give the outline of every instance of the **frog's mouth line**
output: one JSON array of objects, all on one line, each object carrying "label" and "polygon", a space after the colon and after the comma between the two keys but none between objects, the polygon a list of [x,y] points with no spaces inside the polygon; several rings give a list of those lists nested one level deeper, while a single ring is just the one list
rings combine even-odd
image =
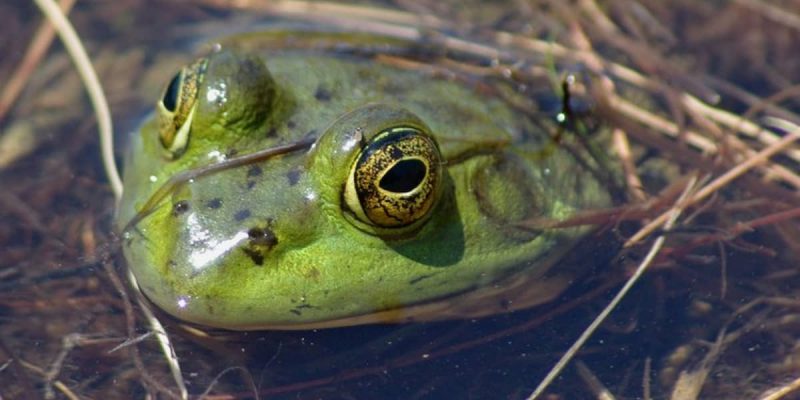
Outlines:
[{"label": "frog's mouth line", "polygon": [[[563,288],[573,283],[572,267],[561,270],[552,270],[553,265],[559,264],[559,255],[552,255],[543,261],[547,266],[538,273],[526,273],[519,271],[499,279],[491,285],[485,285],[479,288],[469,288],[455,294],[418,303],[398,306],[381,310],[326,320],[297,323],[283,323],[221,328],[220,329],[239,331],[264,330],[300,330],[323,329],[371,324],[400,324],[441,321],[469,318],[480,318],[534,307],[554,300],[563,292]],[[495,305],[487,307],[488,303]]]},{"label": "frog's mouth line", "polygon": [[260,150],[247,154],[227,159],[223,161],[181,172],[173,176],[160,187],[148,200],[141,209],[122,229],[122,233],[127,232],[133,228],[141,221],[156,210],[158,205],[171,193],[186,183],[194,179],[208,175],[220,171],[235,168],[257,162],[263,161],[275,156],[309,148],[316,142],[317,137],[307,137],[297,141],[278,146]]}]

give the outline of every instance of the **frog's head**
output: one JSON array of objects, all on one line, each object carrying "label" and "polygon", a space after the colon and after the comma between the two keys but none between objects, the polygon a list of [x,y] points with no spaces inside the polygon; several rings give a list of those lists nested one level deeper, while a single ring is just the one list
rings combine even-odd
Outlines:
[{"label": "frog's head", "polygon": [[[514,227],[509,221],[539,216],[564,218],[577,208],[608,202],[597,183],[566,152],[556,151],[544,159],[533,157],[527,148],[549,144],[548,137],[526,118],[518,118],[504,102],[487,98],[454,82],[411,72],[330,56],[286,55],[267,58],[221,50],[186,66],[167,84],[153,118],[144,123],[131,149],[125,172],[125,189],[118,214],[126,256],[144,294],[161,308],[182,319],[207,325],[236,329],[317,327],[407,319],[403,306],[429,302],[486,285],[529,263],[546,270],[585,229],[539,232]],[[507,145],[516,133],[519,149]]]},{"label": "frog's head", "polygon": [[[439,148],[427,125],[411,112],[397,105],[369,102],[331,120],[317,138],[294,134],[271,137],[289,114],[297,121],[299,101],[290,90],[283,91],[259,58],[220,51],[186,66],[170,81],[156,107],[156,118],[143,126],[143,148],[160,147],[159,155],[140,165],[150,170],[148,186],[140,176],[126,175],[126,190],[143,184],[151,194],[124,227],[127,252],[145,294],[164,309],[187,320],[215,325],[230,326],[224,319],[240,321],[280,319],[274,313],[297,319],[300,313],[314,314],[314,295],[338,299],[333,307],[354,314],[364,307],[363,300],[347,300],[347,292],[360,290],[360,284],[372,282],[363,267],[377,263],[393,263],[385,257],[389,252],[400,264],[411,261],[390,248],[423,232],[449,183]],[[386,292],[369,300],[371,309],[397,305],[398,297]],[[433,230],[428,235],[452,235],[456,249],[462,247],[459,229]],[[442,212],[439,222],[459,216]],[[257,143],[261,148],[247,148],[250,143]],[[362,276],[356,279],[345,276],[352,273]],[[401,272],[412,280],[417,275]]]}]

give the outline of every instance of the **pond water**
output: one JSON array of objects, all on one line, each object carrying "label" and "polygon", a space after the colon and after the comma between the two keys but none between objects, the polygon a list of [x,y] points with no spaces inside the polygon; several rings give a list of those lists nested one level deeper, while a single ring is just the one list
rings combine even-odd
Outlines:
[{"label": "pond water", "polygon": [[[209,37],[279,26],[324,25],[392,35],[415,33],[435,51],[458,46],[460,67],[474,76],[501,77],[527,87],[543,118],[556,119],[564,98],[556,93],[565,75],[575,76],[569,104],[577,125],[591,125],[591,146],[602,146],[603,161],[629,184],[614,212],[592,216],[603,234],[590,237],[571,258],[591,263],[591,270],[552,302],[534,308],[484,318],[394,325],[370,325],[319,330],[230,332],[210,329],[203,338],[162,312],[191,398],[354,398],[358,399],[525,398],[642,260],[661,229],[630,249],[620,250],[624,241],[674,203],[693,175],[707,183],[784,136],[787,130],[764,117],[778,117],[797,124],[799,62],[791,55],[800,33],[796,23],[800,9],[790,3],[647,1],[582,2],[569,6],[547,1],[442,2],[408,1],[341,4],[290,1],[264,5],[210,0],[198,2],[81,1],[69,12],[104,83],[114,118],[118,156],[177,69],[202,52]],[[134,298],[113,224],[115,202],[100,161],[95,118],[63,47],[55,40],[42,60],[26,67],[32,73],[19,96],[0,112],[0,398],[174,398],[179,393],[163,355]],[[754,398],[797,379],[797,333],[800,182],[800,146],[796,142],[780,155],[684,211],[651,269],[547,391],[550,398],[589,398],[594,395],[584,373],[591,370],[617,398],[694,398],[679,373],[699,370],[708,372],[696,387],[702,398]],[[32,2],[0,3],[0,91],[20,78],[16,71],[42,21]],[[621,131],[630,143],[635,173],[619,162]],[[632,175],[643,179],[640,192],[630,187]],[[755,136],[758,127],[770,127],[771,137]]]}]

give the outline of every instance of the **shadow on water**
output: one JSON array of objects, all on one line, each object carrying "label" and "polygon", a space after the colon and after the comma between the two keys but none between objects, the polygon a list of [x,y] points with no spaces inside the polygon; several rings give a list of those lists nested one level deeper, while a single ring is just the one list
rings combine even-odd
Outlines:
[{"label": "shadow on water", "polygon": [[[93,118],[70,64],[56,40],[42,62],[27,67],[34,74],[0,124],[0,398],[143,398],[150,392],[167,399],[176,392],[161,353],[151,335],[136,345],[118,349],[118,345],[149,331],[138,316],[131,335],[125,313],[127,304],[116,290],[109,269],[124,277],[124,265],[111,231],[114,201],[102,174]],[[698,170],[719,175],[741,161],[729,154],[752,154],[765,146],[753,137],[730,142],[712,136],[711,143],[730,143],[714,157],[705,157],[696,150],[694,132],[730,133],[736,128],[681,102],[684,92],[709,102],[719,95],[721,108],[762,121],[767,114],[798,122],[796,89],[800,68],[793,55],[800,35],[797,26],[775,21],[771,6],[757,2],[715,2],[713,12],[690,1],[615,1],[579,9],[544,1],[474,2],[398,2],[398,9],[429,15],[431,41],[441,40],[438,31],[495,41],[497,31],[517,34],[503,43],[518,52],[539,50],[520,37],[567,43],[574,51],[582,33],[605,58],[622,62],[668,88],[647,81],[637,85],[614,75],[613,88],[632,103],[654,108],[683,135],[677,139],[658,134],[657,121],[636,119],[604,101],[609,87],[597,71],[617,71],[615,64],[593,65],[591,59],[552,53],[559,61],[536,56],[512,66],[488,63],[475,70],[488,76],[513,76],[521,70],[545,75],[562,69],[589,71],[576,89],[611,125],[628,132],[645,197],[633,197],[628,211],[638,216],[606,224],[593,244],[619,243],[654,215],[633,206],[658,200],[683,182],[681,177]],[[691,209],[686,220],[668,236],[668,244],[647,275],[578,356],[618,398],[669,397],[682,371],[694,370],[705,356],[711,372],[701,387],[705,398],[755,398],[766,390],[798,378],[796,361],[798,262],[797,186],[795,181],[765,181],[761,172],[746,175],[708,201]],[[609,255],[608,246],[589,246],[576,256],[594,263],[594,270],[547,306],[482,319],[394,326],[384,325],[292,332],[210,332],[215,341],[188,335],[174,321],[169,325],[191,394],[196,398],[213,383],[212,398],[253,398],[253,386],[262,398],[525,398],[642,258],[647,245]],[[177,68],[190,58],[193,43],[231,29],[264,22],[258,10],[236,10],[224,1],[180,2],[79,2],[70,13],[104,81],[119,133],[132,129]],[[41,21],[30,2],[0,3],[0,37],[18,40],[1,40],[0,81],[4,87],[13,75]],[[573,366],[548,390],[556,398],[587,398],[593,392]],[[463,236],[452,253],[425,248],[439,257],[429,262],[447,266],[463,249]],[[796,176],[799,160],[788,152],[775,161]],[[400,246],[396,249],[413,259],[428,256]],[[787,8],[787,15],[800,15],[798,8]],[[526,89],[552,93],[554,87]],[[401,18],[386,13],[374,18]],[[775,94],[776,102],[761,101]]]}]

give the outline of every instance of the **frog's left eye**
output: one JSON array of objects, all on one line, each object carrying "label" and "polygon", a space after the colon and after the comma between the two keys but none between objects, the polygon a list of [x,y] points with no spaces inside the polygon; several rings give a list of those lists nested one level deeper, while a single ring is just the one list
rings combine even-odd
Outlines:
[{"label": "frog's left eye", "polygon": [[364,223],[382,228],[399,228],[409,226],[428,217],[442,191],[442,164],[440,152],[436,143],[429,135],[417,128],[400,126],[388,129],[378,134],[364,147],[356,158],[345,185],[344,200],[350,210]]},{"label": "frog's left eye", "polygon": [[171,158],[176,158],[182,154],[188,143],[192,118],[194,113],[198,91],[204,75],[208,59],[202,58],[183,68],[173,77],[165,89],[161,99],[157,105],[159,125],[159,134],[160,142]]}]

